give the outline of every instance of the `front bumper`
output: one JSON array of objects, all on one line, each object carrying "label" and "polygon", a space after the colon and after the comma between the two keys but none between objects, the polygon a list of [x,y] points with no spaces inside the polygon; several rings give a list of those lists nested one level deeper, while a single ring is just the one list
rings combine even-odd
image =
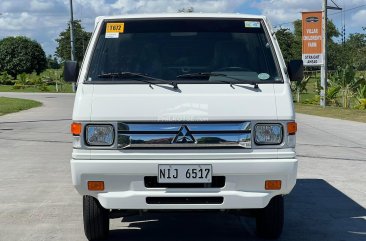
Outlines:
[{"label": "front bumper", "polygon": [[[72,178],[74,186],[81,195],[90,195],[96,197],[104,208],[111,209],[136,209],[140,210],[159,209],[243,209],[262,208],[266,207],[273,196],[287,194],[293,189],[296,182],[297,166],[297,159],[264,159],[242,160],[126,160],[79,160],[71,159]],[[144,176],[157,176],[158,168],[158,164],[212,164],[213,176],[225,176],[226,179],[225,186],[221,188],[149,188],[145,187],[144,180]],[[215,204],[200,203],[192,204],[148,204],[146,198],[152,197],[162,198],[175,197],[190,198],[194,197],[199,198],[222,197],[224,202]],[[88,181],[105,181],[105,190],[101,192],[88,191],[87,186]],[[280,190],[270,191],[265,190],[264,186],[265,180],[282,180],[282,186]]]}]

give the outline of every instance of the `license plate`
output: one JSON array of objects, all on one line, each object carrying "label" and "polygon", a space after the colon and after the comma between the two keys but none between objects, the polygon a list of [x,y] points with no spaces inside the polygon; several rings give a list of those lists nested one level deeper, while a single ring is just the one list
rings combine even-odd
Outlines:
[{"label": "license plate", "polygon": [[161,183],[212,183],[212,165],[181,165],[177,164],[175,165],[158,165],[158,182]]}]

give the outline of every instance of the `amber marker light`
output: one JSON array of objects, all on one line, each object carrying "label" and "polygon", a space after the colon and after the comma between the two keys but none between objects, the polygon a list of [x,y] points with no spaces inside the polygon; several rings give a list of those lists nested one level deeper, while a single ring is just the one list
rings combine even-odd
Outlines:
[{"label": "amber marker light", "polygon": [[79,136],[81,134],[82,128],[82,124],[80,123],[73,122],[71,125],[71,133],[75,136]]},{"label": "amber marker light", "polygon": [[291,122],[287,123],[287,130],[289,135],[295,135],[297,131],[297,123],[295,122]]},{"label": "amber marker light", "polygon": [[104,181],[88,181],[88,190],[91,191],[103,191],[104,189]]},{"label": "amber marker light", "polygon": [[265,183],[265,190],[280,190],[281,188],[281,180],[266,180]]}]

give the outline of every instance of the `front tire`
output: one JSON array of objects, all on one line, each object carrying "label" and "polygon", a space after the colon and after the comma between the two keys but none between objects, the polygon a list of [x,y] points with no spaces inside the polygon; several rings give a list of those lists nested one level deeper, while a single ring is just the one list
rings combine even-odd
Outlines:
[{"label": "front tire", "polygon": [[270,239],[278,239],[281,234],[283,229],[284,217],[284,201],[283,196],[275,196],[265,208],[259,210],[256,217],[256,227],[257,235],[263,238]]},{"label": "front tire", "polygon": [[91,196],[83,196],[83,212],[84,228],[85,234],[88,240],[91,241],[103,240],[107,238],[109,231],[109,210],[103,208],[100,204],[98,200]]}]

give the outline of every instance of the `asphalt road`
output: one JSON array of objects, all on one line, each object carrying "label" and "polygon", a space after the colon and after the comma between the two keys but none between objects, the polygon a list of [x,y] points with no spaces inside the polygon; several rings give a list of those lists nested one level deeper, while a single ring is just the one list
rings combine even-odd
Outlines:
[{"label": "asphalt road", "polygon": [[[81,198],[73,188],[71,182],[69,161],[72,149],[69,127],[73,101],[73,94],[24,94],[0,93],[0,96],[7,96],[34,99],[45,103],[42,107],[0,117],[0,241],[36,241],[49,240],[72,241],[86,240],[83,232]],[[297,185],[291,194],[286,197],[285,231],[280,240],[313,241],[366,241],[366,124],[298,114],[297,119],[299,126],[298,139],[299,177]],[[215,241],[258,240],[254,234],[254,220],[223,213],[178,213],[174,214],[152,214],[127,217],[122,224],[120,219],[112,220],[110,240],[121,240],[132,241],[136,240],[183,241]]]}]

